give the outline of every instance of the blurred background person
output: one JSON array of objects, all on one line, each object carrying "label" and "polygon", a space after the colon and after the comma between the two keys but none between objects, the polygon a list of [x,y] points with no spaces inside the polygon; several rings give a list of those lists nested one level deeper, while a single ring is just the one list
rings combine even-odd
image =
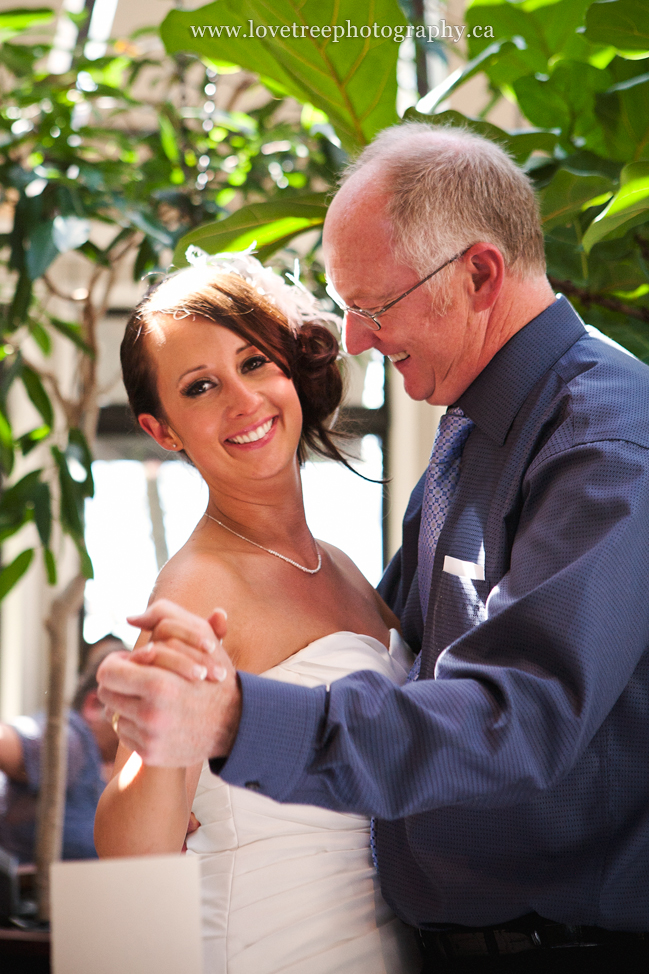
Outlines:
[{"label": "blurred background person", "polygon": [[[121,640],[113,636],[106,636],[90,647],[69,711],[66,799],[62,859],[84,859],[96,857],[93,836],[94,817],[97,803],[106,783],[111,777],[118,741],[97,694],[97,668],[110,652],[127,649]],[[21,864],[34,862],[36,832],[36,815],[40,776],[40,757],[45,724],[45,714],[18,717],[10,724],[0,723],[0,846],[17,858]]]}]

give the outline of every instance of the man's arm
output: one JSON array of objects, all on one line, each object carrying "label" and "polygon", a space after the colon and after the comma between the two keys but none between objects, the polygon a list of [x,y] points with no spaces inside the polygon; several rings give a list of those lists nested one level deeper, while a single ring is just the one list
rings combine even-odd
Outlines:
[{"label": "man's arm", "polygon": [[22,744],[20,737],[14,728],[6,724],[0,724],[0,769],[11,779],[25,784],[28,780],[25,768]]},{"label": "man's arm", "polygon": [[242,673],[242,715],[237,739],[221,776],[231,784],[253,786],[277,800],[315,804],[393,819],[459,803],[493,808],[531,800],[557,784],[573,768],[626,687],[649,643],[649,602],[638,594],[638,581],[649,574],[649,465],[646,448],[622,441],[586,443],[552,455],[549,448],[529,470],[524,482],[524,503],[511,553],[510,569],[492,591],[487,602],[487,619],[447,647],[437,662],[435,678],[396,688],[375,674],[358,673],[332,684],[330,693],[285,686]]},{"label": "man's arm", "polygon": [[437,661],[436,678],[398,687],[374,673],[363,672],[314,690],[240,673],[240,696],[232,672],[222,684],[200,684],[194,696],[190,684],[171,673],[154,675],[159,687],[153,694],[142,684],[133,697],[101,696],[112,708],[128,714],[128,726],[159,763],[172,762],[182,741],[184,763],[230,753],[221,776],[231,784],[248,786],[280,801],[306,803],[393,819],[459,803],[496,807],[532,799],[554,785],[571,770],[628,683],[649,642],[649,600],[638,598],[638,580],[649,576],[649,465],[646,449],[625,441],[582,444],[553,456],[548,448],[525,476],[523,507],[511,553],[510,570],[493,589],[487,602],[487,619],[448,646]]}]

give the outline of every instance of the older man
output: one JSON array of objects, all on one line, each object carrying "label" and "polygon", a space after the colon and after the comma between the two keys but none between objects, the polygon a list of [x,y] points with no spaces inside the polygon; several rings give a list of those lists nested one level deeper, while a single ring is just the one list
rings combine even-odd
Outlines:
[{"label": "older man", "polygon": [[[324,245],[328,274],[344,308],[347,346],[354,354],[374,346],[390,358],[413,398],[451,407],[442,421],[429,468],[413,493],[404,521],[403,545],[382,581],[381,592],[401,619],[404,635],[420,654],[409,685],[398,689],[372,674],[360,673],[315,691],[239,674],[223,659],[224,681],[190,688],[194,717],[187,719],[188,682],[161,670],[133,675],[133,663],[103,664],[101,699],[125,716],[121,736],[151,764],[189,764],[206,756],[229,783],[251,787],[281,801],[310,803],[375,815],[375,850],[384,896],[402,918],[419,929],[429,968],[475,969],[591,970],[594,962],[646,966],[649,922],[649,719],[649,602],[641,593],[649,568],[649,369],[589,332],[564,298],[556,299],[545,276],[542,238],[534,196],[525,175],[494,145],[467,133],[409,124],[383,132],[350,169],[326,219]],[[167,604],[154,605],[140,622],[160,641],[197,646],[210,635],[208,625]]]}]

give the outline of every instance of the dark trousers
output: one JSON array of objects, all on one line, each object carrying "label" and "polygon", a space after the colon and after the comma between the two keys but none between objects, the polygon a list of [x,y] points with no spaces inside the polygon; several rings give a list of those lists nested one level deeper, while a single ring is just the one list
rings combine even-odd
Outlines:
[{"label": "dark trousers", "polygon": [[520,954],[473,958],[457,958],[450,961],[429,958],[425,960],[422,974],[649,974],[649,945],[634,948],[628,947],[617,948],[606,946],[557,948],[548,950],[528,951]]},{"label": "dark trousers", "polygon": [[[498,945],[503,946],[502,938],[486,937],[487,952],[477,956],[465,955],[474,947],[469,937],[463,937],[455,945],[444,938],[424,937],[421,945],[424,958],[422,974],[649,974],[649,935],[601,932],[604,943],[584,943],[556,946],[543,946],[511,952],[499,952]],[[550,932],[571,929],[550,925]],[[597,928],[580,928],[592,931]]]}]

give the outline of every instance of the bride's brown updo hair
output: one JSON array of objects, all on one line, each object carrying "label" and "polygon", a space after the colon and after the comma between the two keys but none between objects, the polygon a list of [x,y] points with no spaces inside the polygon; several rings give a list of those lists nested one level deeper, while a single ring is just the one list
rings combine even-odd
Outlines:
[{"label": "bride's brown updo hair", "polygon": [[272,361],[293,381],[303,412],[302,433],[298,448],[298,461],[304,463],[309,451],[349,465],[336,445],[330,423],[343,397],[343,383],[338,361],[339,345],[332,332],[316,320],[294,324],[269,297],[238,273],[224,273],[208,267],[194,267],[178,272],[151,289],[130,316],[120,350],[123,378],[130,405],[135,417],[147,412],[164,423],[166,418],[158,393],[156,371],[146,336],[156,329],[156,319],[164,314],[187,320],[187,327],[191,329],[193,317],[205,318],[228,329],[256,347]]}]

